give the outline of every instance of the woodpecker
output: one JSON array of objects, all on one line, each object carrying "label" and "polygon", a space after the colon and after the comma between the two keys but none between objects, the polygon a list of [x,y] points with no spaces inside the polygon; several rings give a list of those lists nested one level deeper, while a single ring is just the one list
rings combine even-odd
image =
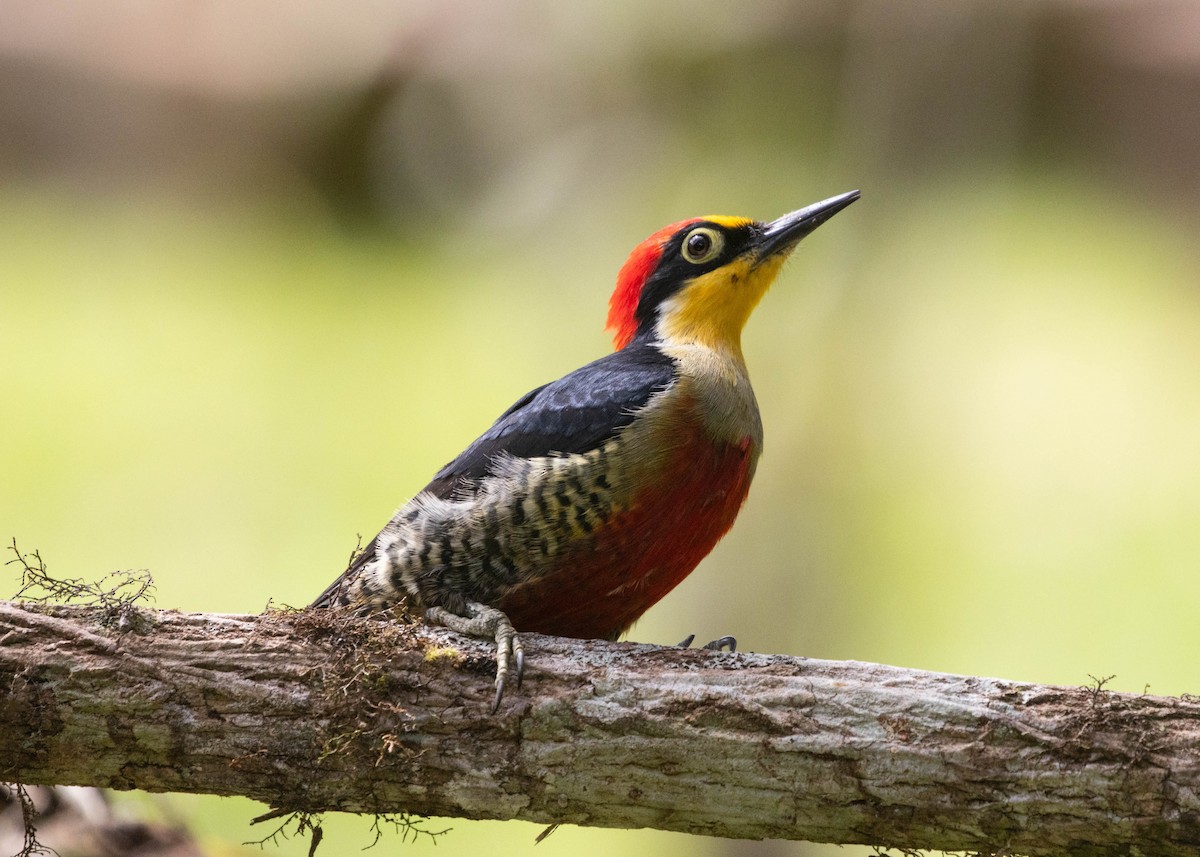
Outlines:
[{"label": "woodpecker", "polygon": [[707,216],[665,226],[635,248],[619,271],[607,318],[616,351],[524,395],[401,509],[312,606],[352,606],[369,613],[399,607],[431,623],[496,641],[497,672],[493,712],[501,702],[512,661],[519,685],[524,656],[517,631],[614,640],[690,573],[731,527],[747,495],[762,447],[763,427],[741,349],[742,328],[799,240],[860,197],[852,190],[764,223],[738,217]]}]

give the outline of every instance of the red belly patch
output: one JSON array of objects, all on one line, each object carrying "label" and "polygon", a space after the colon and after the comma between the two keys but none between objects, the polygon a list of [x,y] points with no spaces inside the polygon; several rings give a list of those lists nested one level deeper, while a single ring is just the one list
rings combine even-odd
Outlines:
[{"label": "red belly patch", "polygon": [[730,528],[747,496],[756,452],[749,437],[736,444],[714,444],[702,430],[695,429],[679,440],[660,476],[636,494],[627,510],[614,514],[582,549],[568,553],[556,571],[512,589],[497,606],[506,612],[518,630],[581,638],[615,638],[688,575]]}]

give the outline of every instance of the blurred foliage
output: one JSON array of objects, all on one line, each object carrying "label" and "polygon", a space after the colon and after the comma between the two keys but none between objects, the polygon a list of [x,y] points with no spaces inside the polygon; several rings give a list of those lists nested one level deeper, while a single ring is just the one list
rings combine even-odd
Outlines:
[{"label": "blurred foliage", "polygon": [[[117,568],[151,568],[162,607],[235,612],[309,601],[341,568],[350,551],[521,393],[603,353],[606,294],[627,249],[667,221],[714,211],[768,217],[857,186],[864,200],[807,241],[747,329],[745,348],[766,422],[766,453],[740,523],[698,571],[632,630],[639,641],[735,633],[744,648],[1080,685],[1115,672],[1114,689],[1197,693],[1200,497],[1200,257],[1195,247],[1200,171],[1194,140],[1200,61],[1177,32],[1195,32],[1192,6],[1172,3],[989,4],[922,2],[611,5],[363,4],[356,16],[325,6],[237,12],[163,2],[156,13],[16,4],[0,14],[0,204],[0,536],[41,552],[53,574],[98,577]],[[560,828],[537,853],[856,854],[867,849],[712,841],[660,833]],[[227,854],[262,834],[245,825],[260,809],[246,801],[175,797],[170,805]],[[535,825],[453,822],[437,853],[525,853],[539,829]],[[324,848],[335,854],[370,843],[367,821],[330,819]]]}]

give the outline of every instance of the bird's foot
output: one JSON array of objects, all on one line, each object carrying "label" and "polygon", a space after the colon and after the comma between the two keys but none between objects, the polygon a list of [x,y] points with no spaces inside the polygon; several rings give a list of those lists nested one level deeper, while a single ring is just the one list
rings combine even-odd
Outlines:
[{"label": "bird's foot", "polygon": [[495,640],[497,668],[495,683],[495,695],[491,711],[497,711],[505,690],[510,672],[510,661],[515,663],[515,686],[519,689],[523,673],[524,657],[522,644],[506,614],[497,609],[477,602],[467,601],[464,610],[465,615],[458,615],[438,606],[425,610],[424,619],[431,624],[442,626],[466,635]]},{"label": "bird's foot", "polygon": [[[711,641],[699,648],[710,650],[719,651],[737,652],[737,643],[736,638],[727,635]],[[696,637],[694,634],[690,634],[676,646],[683,648],[689,648]]]}]

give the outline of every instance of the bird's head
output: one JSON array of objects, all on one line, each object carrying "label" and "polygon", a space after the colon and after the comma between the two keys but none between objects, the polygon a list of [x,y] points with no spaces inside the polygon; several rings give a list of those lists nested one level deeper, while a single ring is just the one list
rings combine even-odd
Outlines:
[{"label": "bird's head", "polygon": [[647,336],[671,342],[699,344],[740,355],[740,334],[750,314],[772,283],[789,254],[803,237],[860,197],[856,190],[808,206],[766,224],[739,217],[711,216],[683,221],[663,228],[636,247],[622,267],[610,302],[607,328],[613,332],[615,348],[620,349],[638,337]]}]

